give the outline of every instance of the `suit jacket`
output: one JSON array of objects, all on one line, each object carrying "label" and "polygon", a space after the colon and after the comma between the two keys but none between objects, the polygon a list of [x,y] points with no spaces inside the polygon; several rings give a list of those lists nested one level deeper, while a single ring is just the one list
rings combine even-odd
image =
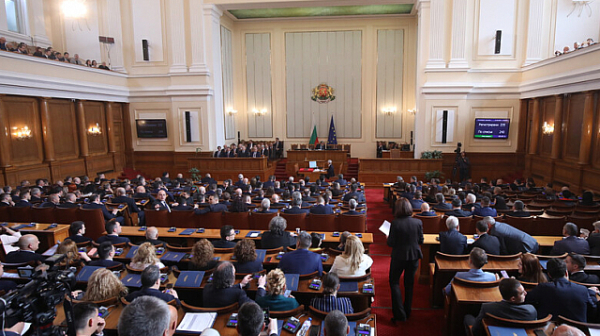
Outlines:
[{"label": "suit jacket", "polygon": [[16,201],[14,207],[31,207],[31,203],[25,200],[19,200],[17,203]]},{"label": "suit jacket", "polygon": [[130,242],[129,238],[125,237],[121,237],[112,235],[104,235],[106,236],[102,236],[97,239],[97,243],[100,244],[105,241],[110,241],[113,245],[115,244],[126,243]]},{"label": "suit jacket", "polygon": [[436,210],[450,210],[452,209],[452,205],[448,203],[442,202],[444,203],[438,203],[433,206],[433,209]]},{"label": "suit jacket", "polygon": [[78,208],[79,206],[79,204],[75,203],[66,202],[61,204],[56,208]]},{"label": "suit jacket", "polygon": [[592,310],[596,309],[597,301],[593,292],[585,287],[571,282],[563,277],[550,282],[541,283],[528,292],[525,301],[527,303],[533,304],[537,309],[538,318],[543,318],[550,314],[557,316],[561,315],[572,320],[583,322],[587,322],[587,315],[588,309]]},{"label": "suit jacket", "polygon": [[111,199],[111,203],[123,204],[127,204],[128,208],[131,212],[139,213],[140,211],[134,199],[130,197],[124,196],[116,196],[118,197],[114,197]]},{"label": "suit jacket", "polygon": [[76,243],[91,242],[92,240],[92,238],[87,237],[79,235],[72,235],[65,239],[65,240],[68,239],[73,241]]},{"label": "suit jacket", "polygon": [[238,262],[233,263],[235,267],[236,273],[250,273],[259,272],[263,270],[263,260],[255,259],[257,260],[242,263]]},{"label": "suit jacket", "polygon": [[421,205],[424,203],[426,203],[421,199],[412,199],[409,201],[413,209],[420,209]]},{"label": "suit jacket", "polygon": [[[211,283],[206,285],[203,291],[203,307],[214,308],[224,307],[232,304],[236,302],[241,306],[243,303],[252,301],[247,295],[245,291],[237,284],[227,288],[218,289],[214,287],[214,283]],[[257,298],[266,295],[265,289],[259,288],[256,294]]]},{"label": "suit jacket", "polygon": [[218,151],[216,151],[213,153],[213,157],[221,157],[222,155],[222,151],[217,150]]},{"label": "suit jacket", "polygon": [[520,211],[514,212],[516,211],[513,211],[505,213],[507,216],[516,217],[529,217],[531,216],[530,212],[526,211]]},{"label": "suit jacket", "polygon": [[533,237],[526,233],[507,224],[499,222],[496,222],[489,231],[488,234],[495,236],[499,239],[501,246],[501,254],[516,254],[520,252],[527,253],[536,253],[539,248],[539,244]]},{"label": "suit jacket", "polygon": [[600,255],[600,233],[597,233],[591,232],[587,240],[589,244],[590,250],[590,254],[592,255],[596,255],[596,256]]},{"label": "suit jacket", "polygon": [[335,181],[338,182],[340,186],[344,186],[348,184],[347,180],[343,179],[339,179]]},{"label": "suit jacket", "polygon": [[98,260],[94,260],[88,263],[88,266],[92,266],[109,267],[113,267],[118,265],[122,265],[122,263],[117,261],[110,260],[104,259],[96,259]]},{"label": "suit jacket", "polygon": [[469,217],[473,215],[472,214],[471,212],[460,209],[454,209],[454,210],[446,212],[445,213],[446,216],[465,217]]},{"label": "suit jacket", "polygon": [[231,241],[224,240],[220,239],[221,240],[215,240],[211,241],[214,247],[217,248],[231,248],[235,246],[236,244],[235,242]]},{"label": "suit jacket", "polygon": [[279,263],[279,267],[285,274],[307,274],[318,271],[319,276],[322,275],[323,270],[321,258],[319,254],[311,252],[306,249],[297,249],[297,250],[284,254]]},{"label": "suit jacket", "polygon": [[158,210],[166,210],[170,212],[172,209],[171,207],[165,199],[164,203],[168,204],[167,205],[166,207],[163,203],[163,201],[158,200],[154,200],[156,201],[152,204],[152,209],[155,210],[156,210],[155,206],[158,205]]},{"label": "suit jacket", "polygon": [[228,210],[227,206],[223,204],[218,203],[216,204],[211,204],[207,207],[202,208],[198,209],[195,210],[195,214],[199,215],[204,214],[210,212],[225,212]]},{"label": "suit jacket", "polygon": [[287,214],[300,214],[304,213],[308,214],[309,212],[309,210],[307,209],[302,209],[298,207],[294,206],[288,209],[285,209],[283,212]]},{"label": "suit jacket", "polygon": [[500,242],[497,237],[484,233],[471,245],[471,249],[475,247],[482,248],[488,254],[500,255]]},{"label": "suit jacket", "polygon": [[[485,272],[480,269],[471,269],[466,272],[456,272],[455,277],[466,280],[474,281],[479,282],[485,282],[496,281],[496,277],[494,273]],[[451,286],[452,280],[445,288],[445,293],[449,294],[451,290]]]},{"label": "suit jacket", "polygon": [[288,246],[294,246],[296,243],[296,238],[291,236],[290,232],[284,231],[282,235],[278,235],[270,231],[266,231],[262,233],[261,242],[261,247],[265,249],[272,249],[280,247],[283,247],[284,251]]},{"label": "suit jacket", "polygon": [[497,216],[497,212],[496,209],[488,207],[482,207],[480,208],[476,208],[473,213],[473,215],[484,217],[488,216],[495,217]]},{"label": "suit jacket", "polygon": [[454,229],[449,229],[451,230],[440,232],[439,234],[440,248],[440,252],[447,254],[460,255],[465,253],[467,249],[467,240],[466,236]]},{"label": "suit jacket", "polygon": [[7,257],[5,258],[7,263],[23,263],[28,262],[33,260],[36,261],[43,262],[45,261],[45,257],[32,251],[26,251],[19,250],[11,252],[5,256]]},{"label": "suit jacket", "polygon": [[104,204],[88,203],[90,204],[84,204],[81,208],[88,209],[101,209],[105,220],[109,220],[117,217],[117,216],[108,211],[108,210]]},{"label": "suit jacket", "polygon": [[572,236],[568,236],[570,237],[565,237],[561,240],[555,241],[554,246],[551,252],[552,255],[560,255],[566,253],[571,253],[571,252],[579,254],[590,254],[590,249],[588,241],[584,239],[578,237]]},{"label": "suit jacket", "polygon": [[39,208],[56,208],[57,206],[57,205],[51,202],[44,202],[39,205]]},{"label": "suit jacket", "polygon": [[332,214],[334,213],[331,207],[326,205],[316,205],[310,208],[310,213],[313,214]]},{"label": "suit jacket", "polygon": [[358,191],[356,192],[352,192],[348,193],[343,197],[343,201],[348,201],[354,197],[356,197],[357,202],[362,203],[363,203],[366,201],[365,197],[363,193]]},{"label": "suit jacket", "polygon": [[387,239],[387,245],[393,248],[391,256],[400,260],[417,260],[422,258],[422,252],[419,245],[424,242],[422,221],[418,219],[410,217],[399,217],[401,218],[396,218],[392,221],[389,235]]},{"label": "suit jacket", "polygon": [[531,304],[514,304],[507,301],[501,301],[499,302],[491,302],[483,304],[479,313],[475,320],[472,330],[474,336],[479,336],[486,335],[481,322],[488,312],[489,313],[498,317],[515,320],[528,321],[537,320],[537,311]]},{"label": "suit jacket", "polygon": [[2,202],[0,202],[0,207],[10,207],[11,205],[10,203]]},{"label": "suit jacket", "polygon": [[262,157],[262,154],[259,152],[252,152],[248,154],[248,157],[254,158],[258,158]]},{"label": "suit jacket", "polygon": [[570,280],[582,283],[591,284],[596,284],[600,283],[600,278],[596,275],[592,274],[588,274],[583,271],[581,271],[574,273],[570,274],[569,279]]},{"label": "suit jacket", "polygon": [[309,196],[303,196],[302,199],[303,202],[315,202],[316,200],[316,198]]},{"label": "suit jacket", "polygon": [[436,216],[438,215],[434,212],[436,211],[429,211],[427,212],[421,212],[416,215],[421,216],[429,216],[434,217],[432,216]]},{"label": "suit jacket", "polygon": [[157,289],[147,287],[143,287],[139,290],[133,292],[129,294],[124,298],[129,302],[131,302],[135,299],[141,296],[152,296],[163,300],[167,303],[175,299],[179,305],[179,300],[174,297],[174,296],[170,294],[164,293]]},{"label": "suit jacket", "polygon": [[503,196],[498,195],[495,199],[495,203],[494,208],[500,210],[504,210],[508,209],[506,202]]}]

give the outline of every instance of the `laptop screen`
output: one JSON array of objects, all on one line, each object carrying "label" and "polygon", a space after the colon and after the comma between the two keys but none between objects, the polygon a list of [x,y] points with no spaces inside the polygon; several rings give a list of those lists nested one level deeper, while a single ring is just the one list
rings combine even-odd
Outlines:
[{"label": "laptop screen", "polygon": [[309,161],[309,168],[317,168],[317,161]]}]

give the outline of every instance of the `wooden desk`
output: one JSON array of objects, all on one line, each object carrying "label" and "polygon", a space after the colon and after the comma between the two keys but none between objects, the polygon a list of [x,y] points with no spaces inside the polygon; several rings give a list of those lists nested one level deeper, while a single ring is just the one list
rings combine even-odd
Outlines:
[{"label": "wooden desk", "polygon": [[[33,234],[37,236],[40,241],[40,245],[38,250],[40,253],[46,250],[55,245],[58,241],[62,241],[69,236],[69,225],[59,224],[54,228],[50,229],[46,229],[52,224],[37,224],[32,227],[26,227],[19,230],[22,235],[27,234]],[[12,228],[21,225],[31,223],[14,223],[12,222],[7,225]]]},{"label": "wooden desk", "polygon": [[344,172],[339,171],[340,164],[344,164],[342,170],[346,169],[347,158],[348,152],[343,150],[288,150],[287,155],[286,172],[289,176],[297,173],[294,168],[295,164],[298,164],[298,168],[307,168],[309,161],[317,161],[317,165],[325,169],[327,168],[327,161],[331,160],[334,166],[336,175]]},{"label": "wooden desk", "polygon": [[502,301],[502,297],[497,286],[486,288],[477,288],[465,286],[452,282],[452,291],[450,299],[447,303],[450,306],[445,309],[448,313],[446,321],[447,324],[446,335],[465,335],[463,319],[466,314],[478,315],[482,303]]},{"label": "wooden desk", "polygon": [[206,173],[210,173],[213,179],[219,180],[223,180],[231,178],[235,180],[236,176],[241,173],[247,176],[260,176],[262,181],[267,181],[269,177],[274,174],[276,166],[265,157],[261,158],[223,158],[201,157],[192,157],[187,159],[189,168],[197,167],[200,171],[201,175],[205,175]]}]

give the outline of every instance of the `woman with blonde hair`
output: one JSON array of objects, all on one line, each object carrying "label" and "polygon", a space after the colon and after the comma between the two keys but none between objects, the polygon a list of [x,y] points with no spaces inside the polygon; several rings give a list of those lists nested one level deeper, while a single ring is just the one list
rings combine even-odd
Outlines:
[{"label": "woman with blonde hair", "polygon": [[87,263],[92,259],[84,252],[79,252],[77,246],[75,242],[69,239],[67,239],[61,243],[57,249],[56,254],[62,254],[66,256],[66,260],[72,265],[74,266]]},{"label": "woman with blonde hair", "polygon": [[206,239],[200,239],[193,247],[191,252],[193,256],[188,264],[188,269],[198,271],[205,271],[213,269],[218,265],[218,261],[213,259],[214,247],[211,242]]},{"label": "woman with blonde hair", "polygon": [[88,281],[87,285],[87,289],[82,299],[84,301],[100,301],[109,299],[115,297],[119,298],[126,295],[128,293],[128,289],[122,283],[111,271],[105,268],[101,268],[93,272]]},{"label": "woman with blonde hair", "polygon": [[158,266],[160,268],[164,268],[165,266],[156,256],[156,248],[150,242],[146,242],[141,244],[135,253],[129,265],[132,268],[138,270],[144,270],[147,266],[154,265]]},{"label": "woman with blonde hair", "polygon": [[272,311],[285,311],[297,308],[299,304],[295,298],[290,295],[287,297],[285,296],[286,288],[286,279],[284,273],[278,268],[269,272],[266,278],[267,295],[256,298],[256,303],[260,305],[263,308],[268,308]]},{"label": "woman with blonde hair", "polygon": [[340,276],[348,277],[365,275],[367,269],[371,267],[373,261],[371,257],[364,254],[364,247],[361,241],[358,237],[352,235],[347,237],[344,251],[341,255],[336,257],[332,266],[331,271],[336,273]]}]

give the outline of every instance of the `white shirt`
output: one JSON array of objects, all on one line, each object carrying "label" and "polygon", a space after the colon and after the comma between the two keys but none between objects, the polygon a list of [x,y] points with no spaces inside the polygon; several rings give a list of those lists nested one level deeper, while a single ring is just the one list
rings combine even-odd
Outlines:
[{"label": "white shirt", "polygon": [[11,252],[20,249],[12,244],[16,244],[21,236],[21,233],[16,231],[14,235],[12,235],[4,234],[0,235],[0,241],[1,241],[4,248],[6,254],[10,253]]},{"label": "white shirt", "polygon": [[339,276],[345,277],[360,276],[365,275],[368,268],[370,268],[373,263],[373,261],[371,257],[365,254],[362,259],[362,261],[357,269],[353,274],[350,270],[350,258],[347,258],[340,255],[336,257],[332,266],[330,272],[335,272]]}]

